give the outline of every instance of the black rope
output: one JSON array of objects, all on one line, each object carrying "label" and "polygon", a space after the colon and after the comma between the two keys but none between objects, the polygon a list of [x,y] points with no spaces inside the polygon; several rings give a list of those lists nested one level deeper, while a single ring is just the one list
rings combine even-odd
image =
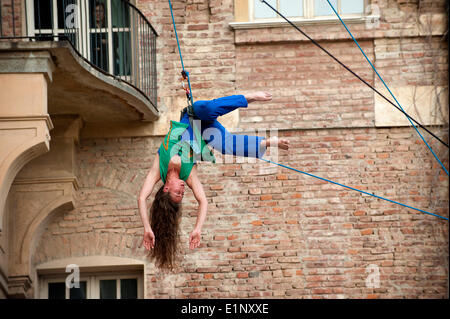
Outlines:
[{"label": "black rope", "polygon": [[388,102],[423,129],[431,135],[448,148],[450,146],[442,140],[413,118],[407,113],[400,108],[376,89],[352,70],[314,40],[298,27],[285,17],[268,3],[264,0],[259,0],[264,3],[268,6],[297,30],[301,33],[314,44],[318,47],[348,71],[369,87],[384,99]]}]

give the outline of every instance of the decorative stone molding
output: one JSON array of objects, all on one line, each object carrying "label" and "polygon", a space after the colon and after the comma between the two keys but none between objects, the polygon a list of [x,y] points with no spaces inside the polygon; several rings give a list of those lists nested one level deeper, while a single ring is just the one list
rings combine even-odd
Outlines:
[{"label": "decorative stone molding", "polygon": [[35,244],[39,239],[47,224],[56,215],[65,213],[75,208],[75,183],[72,181],[59,181],[55,180],[54,182],[41,183],[37,181],[27,183],[23,181],[16,184],[15,182],[11,188],[10,200],[13,206],[14,214],[10,216],[9,233],[9,245],[8,250],[10,251],[9,266],[9,278],[13,278],[19,276],[30,276],[30,256],[35,248]]},{"label": "decorative stone molding", "polygon": [[38,241],[49,222],[57,215],[63,214],[75,208],[75,194],[78,184],[75,178],[71,180],[66,178],[59,180],[56,179],[43,181],[41,180],[19,180],[14,182],[10,190],[9,200],[12,205],[12,210],[14,214],[9,218],[8,232],[9,252],[8,268],[9,272],[8,281],[8,296],[15,298],[28,298],[33,293],[27,290],[34,288],[31,281],[26,281],[22,279],[31,277],[31,256],[36,247]]},{"label": "decorative stone molding", "polygon": [[[46,227],[55,216],[69,212],[75,208],[75,199],[78,183],[75,173],[75,145],[78,141],[82,123],[78,116],[64,116],[54,118],[55,127],[50,145],[50,151],[42,156],[31,161],[18,173],[11,187],[8,197],[8,247],[9,256],[8,265],[8,278],[21,278],[32,277],[31,257],[42,234]],[[15,296],[27,297],[33,293],[25,288],[34,288],[34,285],[23,285],[22,289],[14,292]],[[13,287],[9,285],[9,296]]]},{"label": "decorative stone molding", "polygon": [[18,52],[7,51],[9,52],[0,52],[0,99],[1,103],[0,110],[0,233],[3,228],[5,201],[12,183],[17,174],[27,162],[49,151],[50,136],[49,131],[54,128],[48,113],[48,105],[47,92],[48,84],[52,79],[52,73],[55,68],[51,55],[44,51]]},{"label": "decorative stone molding", "polygon": [[52,122],[47,114],[42,116],[22,117],[0,117],[0,145],[2,146],[0,150],[0,232],[3,228],[4,212],[5,201],[12,183],[17,174],[27,162],[49,151],[50,137],[49,131],[53,128]]},{"label": "decorative stone molding", "polygon": [[123,269],[126,270],[135,269],[137,270],[144,269],[145,265],[144,261],[127,257],[123,257],[99,255],[94,255],[90,256],[86,256],[66,258],[48,261],[35,266],[37,274],[54,274],[59,272],[64,273],[67,265],[72,264],[77,264],[80,270],[87,269],[91,271],[102,271],[110,269],[112,267],[118,271]]},{"label": "decorative stone molding", "polygon": [[8,52],[0,52],[0,73],[40,73],[44,74],[48,81],[52,81],[52,74],[55,69],[55,66],[52,60],[50,53],[46,51],[21,51],[13,52],[6,51]]},{"label": "decorative stone molding", "polygon": [[8,296],[10,298],[18,299],[22,299],[26,298],[32,285],[32,281],[30,277],[28,276],[10,276],[8,279],[8,291],[9,289]]}]

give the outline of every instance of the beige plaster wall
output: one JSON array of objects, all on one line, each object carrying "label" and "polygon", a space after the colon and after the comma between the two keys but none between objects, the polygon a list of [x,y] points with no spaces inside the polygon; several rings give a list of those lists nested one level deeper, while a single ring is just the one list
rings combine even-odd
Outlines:
[{"label": "beige plaster wall", "polygon": [[0,74],[0,106],[1,116],[7,117],[10,116],[29,116],[47,114],[47,82],[43,73],[22,73],[20,74]]},{"label": "beige plaster wall", "polygon": [[[403,110],[416,120],[423,125],[440,125],[448,123],[448,88],[440,86],[414,86],[389,87],[391,91],[396,98]],[[405,115],[391,104],[374,92],[375,100],[375,125],[379,127],[386,126],[410,126],[411,124]],[[383,87],[378,89],[388,98],[397,105],[397,104],[388,91]]]}]

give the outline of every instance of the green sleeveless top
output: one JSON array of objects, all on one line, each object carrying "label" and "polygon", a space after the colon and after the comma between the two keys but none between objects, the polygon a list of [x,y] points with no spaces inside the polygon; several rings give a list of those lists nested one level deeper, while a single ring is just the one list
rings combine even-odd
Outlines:
[{"label": "green sleeveless top", "polygon": [[[178,154],[181,158],[180,179],[186,181],[189,176],[192,169],[195,164],[194,153],[188,140],[181,141],[182,136],[186,129],[188,129],[189,125],[184,123],[174,121],[170,121],[170,128],[168,133],[165,137],[159,149],[159,162],[161,179],[165,184],[168,170],[168,166],[171,158]],[[212,152],[208,152],[209,157],[207,160],[214,162],[216,161]],[[204,150],[208,149],[203,139],[201,139],[201,149]]]}]

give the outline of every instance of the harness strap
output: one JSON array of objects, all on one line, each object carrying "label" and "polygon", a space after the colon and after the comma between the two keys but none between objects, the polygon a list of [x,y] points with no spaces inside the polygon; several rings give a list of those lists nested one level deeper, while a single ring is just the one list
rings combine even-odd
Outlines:
[{"label": "harness strap", "polygon": [[[193,107],[189,102],[188,106],[184,108],[181,112],[180,117],[180,122],[187,112],[189,118],[189,122],[193,130],[194,139],[189,141],[193,151],[195,159],[198,160],[209,161],[215,163],[215,158],[213,153],[204,143],[201,136],[200,131],[196,124],[201,120],[196,116],[194,112]],[[205,148],[210,151],[205,153]]]},{"label": "harness strap", "polygon": [[194,155],[196,159],[197,160],[201,159],[201,139],[200,132],[196,124],[196,121],[194,121],[195,119],[199,120],[195,116],[192,105],[189,103],[187,107],[186,107],[181,111],[180,122],[183,117],[184,117],[185,113],[187,113],[189,118],[189,123],[193,130],[194,139],[189,141],[194,153]]},{"label": "harness strap", "polygon": [[[175,20],[173,14],[173,10],[172,5],[170,0],[168,0],[175,35],[182,67],[182,71],[181,73],[183,80],[183,88],[185,89],[186,95],[188,102],[188,107],[184,108],[181,112],[180,122],[184,116],[187,111],[189,118],[190,124],[193,130],[194,135],[194,139],[189,141],[192,149],[194,151],[194,155],[196,159],[202,159],[202,155],[203,145],[200,130],[196,127],[194,119],[199,119],[195,117],[193,106],[193,102],[194,104],[192,93],[189,76],[189,72],[185,70],[182,56],[180,46],[179,40],[176,28]],[[215,162],[214,155],[210,149],[209,155],[206,155],[207,159],[203,157],[203,159],[208,161]],[[185,79],[187,82],[187,86],[184,82]]]}]

